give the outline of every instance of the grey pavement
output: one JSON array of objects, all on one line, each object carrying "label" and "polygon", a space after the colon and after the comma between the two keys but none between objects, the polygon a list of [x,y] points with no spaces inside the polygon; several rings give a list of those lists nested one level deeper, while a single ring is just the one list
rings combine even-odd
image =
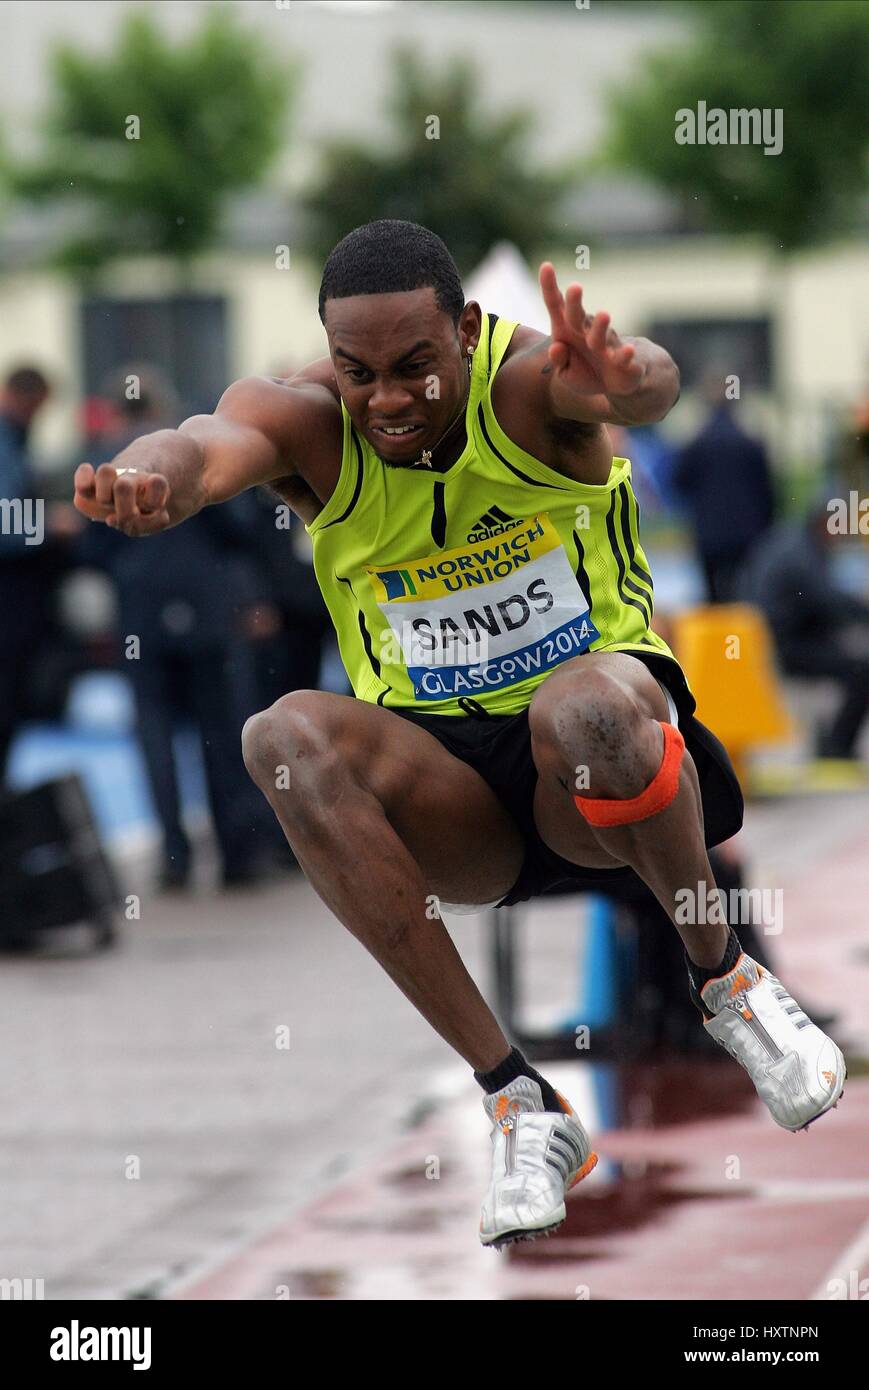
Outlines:
[{"label": "grey pavement", "polygon": [[[4,1060],[2,1143],[0,1150],[0,1276],[45,1278],[46,1297],[125,1297],[159,1289],[172,1276],[271,1217],[309,1199],[315,1189],[402,1131],[433,1071],[454,1057],[363,949],[324,907],[300,875],[261,890],[144,900],[140,921],[126,923],[121,947],[103,956],[77,959],[2,958],[0,1042]],[[276,1046],[279,1028],[289,1028],[289,1049]]]}]

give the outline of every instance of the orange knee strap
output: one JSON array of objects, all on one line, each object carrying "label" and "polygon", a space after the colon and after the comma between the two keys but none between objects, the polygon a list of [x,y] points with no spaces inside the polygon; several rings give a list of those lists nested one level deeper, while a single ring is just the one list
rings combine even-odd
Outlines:
[{"label": "orange knee strap", "polygon": [[658,772],[642,793],[632,799],[600,799],[575,795],[574,800],[581,814],[590,824],[602,827],[615,827],[643,820],[657,814],[671,803],[678,791],[680,769],[685,749],[684,739],[678,729],[672,724],[660,721],[664,736],[664,755]]}]

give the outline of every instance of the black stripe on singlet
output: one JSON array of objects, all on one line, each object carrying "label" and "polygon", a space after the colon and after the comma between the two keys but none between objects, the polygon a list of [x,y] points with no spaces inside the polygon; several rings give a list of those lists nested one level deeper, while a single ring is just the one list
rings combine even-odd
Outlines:
[{"label": "black stripe on singlet", "polygon": [[628,487],[627,483],[623,482],[618,490],[622,493],[622,528],[628,553],[630,567],[634,577],[645,584],[651,592],[652,608],[654,604],[654,586],[651,574],[645,568],[636,557],[636,548],[634,543],[630,525],[631,510],[634,516],[634,529],[639,537],[639,505],[634,494]]},{"label": "black stripe on singlet", "polygon": [[630,573],[625,575],[625,585],[644,605],[647,611],[647,623],[651,625],[653,600],[647,588],[641,585],[638,581],[641,575],[646,573],[638,563],[634,567],[635,550],[628,519],[629,495],[626,483],[622,483],[618,489],[621,501],[621,507],[619,513],[619,529],[624,553]]},{"label": "black stripe on singlet", "polygon": [[[513,473],[523,481],[537,487],[551,488],[559,491],[564,490],[557,485],[543,482],[529,476],[510,463],[496,447],[490,437],[486,426],[482,401],[478,408],[478,421],[484,438],[488,446],[499,460]],[[570,482],[566,478],[565,487]]]},{"label": "black stripe on singlet", "polygon": [[611,549],[616,559],[618,574],[617,584],[620,597],[625,604],[632,606],[643,615],[645,624],[649,626],[649,615],[646,606],[630,595],[627,588],[626,579],[627,570],[625,558],[616,535],[614,519],[617,491],[613,489],[610,506],[606,519],[606,526]]},{"label": "black stripe on singlet", "polygon": [[329,522],[324,524],[323,530],[346,519],[352,512],[358,500],[362,487],[364,475],[362,453],[360,443],[354,429],[352,435],[356,453],[357,476],[353,494],[347,507],[343,513]]},{"label": "black stripe on singlet", "polygon": [[592,609],[593,605],[590,581],[585,562],[584,548],[575,528],[572,533],[577,552],[577,559],[576,576],[589,605],[588,620],[593,623]]},{"label": "black stripe on singlet", "polygon": [[381,665],[374,653],[370,634],[367,627],[362,609],[358,605],[350,580],[343,576],[336,575],[337,579],[347,585],[357,604],[357,610],[358,623],[365,651],[375,676],[379,679],[381,674]]},{"label": "black stripe on singlet", "polygon": [[[489,435],[486,425],[482,399],[478,407],[478,421],[484,438],[488,446],[499,460],[513,473],[526,483],[541,487],[549,487],[559,491],[555,485],[539,481],[530,477],[508,461],[494,444]],[[494,313],[488,313],[487,317],[489,322],[487,371],[489,378],[489,386],[491,386],[492,343],[495,327],[500,317]]]},{"label": "black stripe on singlet", "polygon": [[442,482],[434,483],[433,506],[430,529],[433,540],[436,546],[443,547],[446,535],[447,521],[444,496],[446,485]]}]

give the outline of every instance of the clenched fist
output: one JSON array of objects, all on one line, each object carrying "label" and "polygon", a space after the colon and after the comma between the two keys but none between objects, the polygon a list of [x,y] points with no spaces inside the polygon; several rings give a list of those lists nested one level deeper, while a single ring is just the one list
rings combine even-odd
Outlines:
[{"label": "clenched fist", "polygon": [[93,520],[101,521],[133,538],[161,531],[172,524],[167,508],[171,486],[166,477],[158,473],[102,463],[95,471],[90,463],[82,463],[75,472],[74,506],[84,515]]}]

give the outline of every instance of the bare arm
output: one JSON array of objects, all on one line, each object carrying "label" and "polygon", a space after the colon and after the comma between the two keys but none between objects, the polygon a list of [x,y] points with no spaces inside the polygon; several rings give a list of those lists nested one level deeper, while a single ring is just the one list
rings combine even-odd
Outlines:
[{"label": "bare arm", "polygon": [[251,487],[299,474],[299,461],[334,444],[340,452],[339,423],[334,398],[316,384],[283,385],[266,378],[248,378],[232,384],[223,395],[213,415],[192,416],[176,430],[161,430],[137,439],[112,460],[96,469],[84,462],[75,472],[75,506],[85,515],[105,522],[131,536],[141,536],[168,529],[212,503],[224,501]]}]

